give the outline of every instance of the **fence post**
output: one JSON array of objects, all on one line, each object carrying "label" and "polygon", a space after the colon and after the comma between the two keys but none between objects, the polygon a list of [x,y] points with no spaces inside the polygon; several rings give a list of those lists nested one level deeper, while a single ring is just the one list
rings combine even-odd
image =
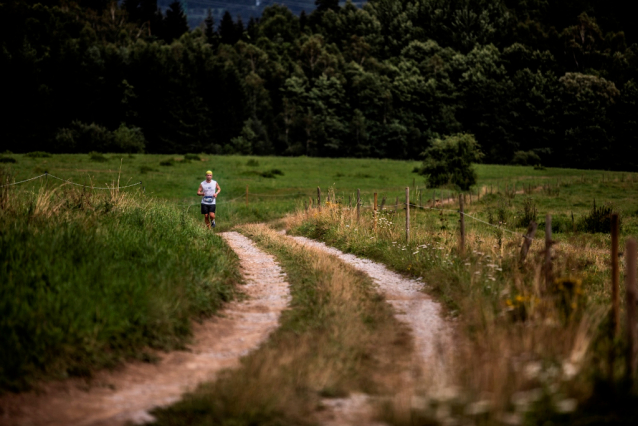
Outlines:
[{"label": "fence post", "polygon": [[376,232],[377,226],[377,194],[375,191],[374,195],[374,199],[373,216],[374,221],[373,226],[373,228]]},{"label": "fence post", "polygon": [[460,219],[460,245],[459,249],[460,255],[464,255],[465,251],[465,237],[464,214],[464,194],[459,194]]},{"label": "fence post", "polygon": [[625,275],[626,283],[626,330],[627,336],[626,369],[626,374],[630,385],[632,386],[636,370],[636,349],[637,329],[636,306],[638,291],[636,280],[637,256],[637,243],[635,239],[629,238],[626,243],[625,257],[626,261],[626,271]]},{"label": "fence post", "polygon": [[619,312],[619,270],[618,253],[619,231],[618,214],[614,212],[611,216],[611,255],[612,277],[612,327],[613,339],[618,335],[620,326],[619,321],[620,321]]},{"label": "fence post", "polygon": [[552,240],[551,215],[547,213],[545,224],[545,261],[544,265],[545,279],[545,290],[548,290],[552,281],[552,259],[551,261],[552,253],[552,249],[551,248],[552,244]]},{"label": "fence post", "polygon": [[385,195],[382,199],[381,204],[379,210],[384,210],[384,207],[386,202],[386,198]]},{"label": "fence post", "polygon": [[249,186],[250,185],[246,185],[245,198],[245,202],[247,208],[249,203],[248,201],[249,187]]},{"label": "fence post", "polygon": [[360,189],[357,189],[357,194],[356,207],[356,211],[357,221],[359,221],[360,217],[360,204],[361,206],[360,199]]},{"label": "fence post", "polygon": [[433,190],[432,207],[434,208],[436,204],[436,190]]},{"label": "fence post", "polygon": [[321,192],[320,187],[317,187],[317,205],[320,212],[321,210]]},{"label": "fence post", "polygon": [[349,203],[348,204],[349,208],[353,207],[351,205],[351,196],[349,193]]},{"label": "fence post", "polygon": [[395,202],[395,212],[398,212],[398,205],[399,203],[398,198],[400,197],[396,197]]},{"label": "fence post", "polygon": [[406,243],[408,243],[409,245],[410,239],[409,229],[410,227],[410,215],[409,194],[409,187],[406,187]]},{"label": "fence post", "polygon": [[538,224],[532,220],[528,226],[526,234],[523,237],[523,244],[521,248],[520,261],[522,264],[525,260],[532,243],[532,241],[535,236]]}]

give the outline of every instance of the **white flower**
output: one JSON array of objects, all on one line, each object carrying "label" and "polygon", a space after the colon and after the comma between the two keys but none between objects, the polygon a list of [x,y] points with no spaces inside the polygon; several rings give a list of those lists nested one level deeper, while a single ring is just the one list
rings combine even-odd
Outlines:
[{"label": "white flower", "polygon": [[478,415],[486,413],[491,409],[492,405],[491,401],[487,400],[481,400],[468,405],[465,410],[465,414],[471,416]]},{"label": "white flower", "polygon": [[541,372],[542,368],[540,363],[536,362],[533,362],[526,364],[523,371],[527,378],[532,379],[537,378]]},{"label": "white flower", "polygon": [[428,407],[429,403],[428,399],[423,397],[416,396],[412,396],[411,399],[411,408],[417,410],[424,410]]},{"label": "white flower", "polygon": [[558,412],[563,413],[568,413],[572,412],[576,410],[578,404],[576,399],[568,398],[570,399],[565,399],[560,401],[556,403],[556,408]]},{"label": "white flower", "polygon": [[563,375],[564,375],[567,380],[571,379],[577,374],[578,370],[575,364],[571,362],[567,361],[563,363],[562,368]]}]

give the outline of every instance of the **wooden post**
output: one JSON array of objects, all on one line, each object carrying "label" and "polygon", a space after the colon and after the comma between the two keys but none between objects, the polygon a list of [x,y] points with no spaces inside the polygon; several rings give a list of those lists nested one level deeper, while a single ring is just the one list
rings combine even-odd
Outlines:
[{"label": "wooden post", "polygon": [[546,217],[545,228],[545,261],[544,265],[545,281],[545,290],[547,291],[551,285],[552,279],[552,259],[551,261],[552,253],[552,236],[551,219],[551,215],[547,213]]},{"label": "wooden post", "polygon": [[320,187],[317,187],[317,205],[320,212],[321,210],[321,192]]},{"label": "wooden post", "polygon": [[349,208],[353,207],[351,205],[351,196],[349,193],[349,203],[348,204]]},{"label": "wooden post", "polygon": [[618,214],[614,212],[611,216],[611,252],[612,286],[612,319],[611,317],[613,338],[617,337],[620,329],[619,290],[619,266],[618,257],[619,229]]},{"label": "wooden post", "polygon": [[375,191],[374,195],[373,212],[373,217],[374,221],[373,226],[373,228],[376,232],[377,226],[377,203],[378,197],[377,199],[377,194]]},{"label": "wooden post", "polygon": [[357,194],[356,207],[356,211],[357,221],[359,221],[360,217],[360,204],[361,206],[360,197],[360,189],[357,189]]},{"label": "wooden post", "polygon": [[410,239],[409,229],[410,227],[410,215],[409,194],[409,187],[406,187],[406,243],[408,243],[409,245]]},{"label": "wooden post", "polygon": [[432,207],[434,208],[436,204],[436,190],[433,190]]},{"label": "wooden post", "polygon": [[465,251],[465,237],[464,214],[464,195],[460,193],[459,197],[460,217],[460,245],[459,249],[460,255],[464,255]]},{"label": "wooden post", "polygon": [[629,238],[626,243],[625,255],[626,263],[625,281],[626,289],[626,332],[627,336],[626,361],[626,373],[629,383],[632,385],[636,370],[636,352],[637,329],[636,306],[638,295],[638,290],[636,281],[637,267],[637,243],[635,239]]},{"label": "wooden post", "polygon": [[526,257],[530,248],[536,232],[538,224],[532,220],[528,226],[527,231],[523,238],[523,243],[521,247],[520,259],[520,263],[523,263],[526,259]]},{"label": "wooden post", "polygon": [[384,210],[384,207],[386,202],[386,198],[385,195],[382,199],[381,204],[379,210]]},{"label": "wooden post", "polygon": [[249,186],[247,185],[246,184],[245,200],[246,207],[248,207],[248,203],[250,202],[248,202]]},{"label": "wooden post", "polygon": [[395,204],[395,212],[398,212],[398,205],[399,203],[398,198],[400,197],[396,197]]}]

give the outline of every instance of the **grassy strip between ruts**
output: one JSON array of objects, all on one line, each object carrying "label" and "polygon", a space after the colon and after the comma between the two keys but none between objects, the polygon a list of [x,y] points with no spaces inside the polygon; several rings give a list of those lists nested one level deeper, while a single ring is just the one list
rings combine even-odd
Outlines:
[{"label": "grassy strip between ruts", "polygon": [[[403,273],[424,277],[425,289],[445,302],[456,321],[458,333],[452,365],[453,386],[448,389],[427,389],[416,392],[410,409],[399,405],[387,409],[385,420],[396,425],[411,425],[437,423],[478,424],[540,424],[546,421],[563,424],[582,424],[591,419],[602,422],[630,423],[638,417],[635,402],[636,389],[623,388],[624,360],[622,354],[622,341],[613,343],[608,340],[605,302],[609,300],[609,289],[600,285],[601,276],[609,272],[597,245],[589,247],[587,235],[579,237],[586,242],[576,248],[570,244],[581,240],[575,239],[555,248],[554,271],[557,281],[545,286],[541,267],[543,263],[542,238],[538,235],[525,265],[518,262],[520,236],[496,232],[491,228],[472,228],[466,233],[467,253],[461,257],[457,250],[457,228],[451,223],[459,217],[435,212],[422,212],[412,220],[410,245],[405,243],[404,212],[380,212],[375,231],[372,213],[364,212],[358,222],[354,211],[327,205],[320,211],[300,212],[285,219],[287,228],[295,233],[324,241],[345,251],[378,260]],[[607,355],[612,347],[617,348],[615,370],[610,374]],[[607,378],[611,375],[615,378],[611,385]]]},{"label": "grassy strip between ruts", "polygon": [[223,302],[233,297],[236,283],[241,280],[236,256],[222,241],[174,206],[151,198],[114,191],[95,193],[65,186],[51,190],[27,191],[5,186],[0,195],[0,365],[0,390],[22,390],[40,379],[90,376],[93,369],[112,366],[129,357],[150,361],[155,357],[144,348],[169,349],[182,347],[190,336],[192,319],[214,313]]},{"label": "grassy strip between ruts", "polygon": [[280,320],[281,325],[263,346],[244,358],[239,369],[226,371],[215,382],[204,385],[175,405],[154,412],[158,425],[200,425],[207,424],[230,425],[299,425],[316,423],[321,411],[321,397],[343,396],[355,390],[373,394],[397,391],[400,373],[406,368],[411,349],[411,339],[404,327],[394,319],[390,308],[374,290],[368,277],[330,256],[312,249],[308,249],[262,225],[246,225],[241,228],[241,232],[253,239],[262,249],[274,254],[287,274],[292,298],[290,309],[284,311]]}]

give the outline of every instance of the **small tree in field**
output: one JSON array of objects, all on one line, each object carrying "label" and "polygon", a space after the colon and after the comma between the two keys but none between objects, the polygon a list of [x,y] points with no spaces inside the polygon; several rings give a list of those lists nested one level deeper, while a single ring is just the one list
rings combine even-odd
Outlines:
[{"label": "small tree in field", "polygon": [[477,174],[471,164],[479,161],[483,158],[480,148],[473,135],[469,134],[454,134],[456,135],[447,136],[442,139],[434,139],[432,146],[422,153],[424,160],[419,173],[426,176],[429,186],[436,187],[448,184],[454,185],[458,187],[462,190],[467,190],[477,182]]}]

